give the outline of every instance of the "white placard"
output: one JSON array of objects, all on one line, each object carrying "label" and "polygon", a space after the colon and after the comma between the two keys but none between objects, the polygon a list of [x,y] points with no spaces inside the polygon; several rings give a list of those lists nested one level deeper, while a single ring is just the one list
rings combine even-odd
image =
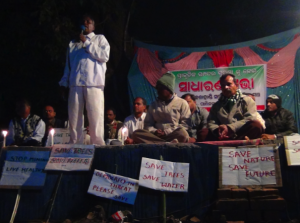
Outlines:
[{"label": "white placard", "polygon": [[58,144],[60,145],[55,145],[53,146],[51,151],[51,155],[45,169],[48,170],[72,171],[87,171],[89,170],[92,163],[93,158],[95,150],[95,149],[94,145],[90,145],[68,144]]},{"label": "white placard", "polygon": [[117,175],[102,171],[96,170],[95,169],[88,191],[88,193],[98,196],[130,204],[134,204],[138,189],[139,185],[138,184],[138,180],[129,178],[123,176]]},{"label": "white placard", "polygon": [[140,186],[142,186],[157,190],[165,191],[180,192],[188,192],[189,167],[189,163],[178,163],[158,160],[146,158],[143,157],[140,171],[139,182]]},{"label": "white placard", "polygon": [[284,136],[285,147],[286,151],[287,161],[289,166],[294,165],[300,165],[300,136],[298,135],[294,136]]},{"label": "white placard", "polygon": [[7,151],[6,155],[6,159],[4,165],[0,182],[0,186],[28,186],[39,187],[44,185],[46,174],[44,171],[46,165],[49,158],[50,151]]},{"label": "white placard", "polygon": [[222,148],[222,185],[269,185],[276,184],[275,158],[274,149],[272,146],[267,147],[239,148]]},{"label": "white placard", "polygon": [[[69,144],[70,139],[70,135],[69,128],[54,128],[53,144],[55,145],[58,144]],[[89,145],[90,143],[90,136],[86,134],[86,131],[83,131],[84,143],[85,144]],[[47,138],[46,145],[44,146],[51,146],[51,135],[50,132]]]}]

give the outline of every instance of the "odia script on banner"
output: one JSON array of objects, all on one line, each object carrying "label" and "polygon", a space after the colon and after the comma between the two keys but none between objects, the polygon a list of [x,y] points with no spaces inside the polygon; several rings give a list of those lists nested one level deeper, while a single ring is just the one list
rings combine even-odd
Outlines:
[{"label": "odia script on banner", "polygon": [[122,176],[113,174],[107,172],[96,170],[95,169],[88,191],[88,193],[98,196],[130,204],[134,204],[138,189],[139,185],[137,180]]},{"label": "odia script on banner", "polygon": [[180,97],[185,94],[188,93],[194,94],[196,97],[196,103],[201,107],[207,108],[209,110],[212,105],[217,101],[221,92],[221,88],[219,80],[223,74],[231,74],[235,75],[238,86],[240,90],[244,93],[250,93],[254,95],[256,99],[257,110],[265,110],[266,90],[266,65],[256,65],[254,66],[246,66],[232,67],[209,69],[190,70],[176,71],[170,71],[175,75],[176,79],[175,84],[175,90],[176,94]]},{"label": "odia script on banner", "polygon": [[140,171],[139,182],[140,186],[147,187],[152,189],[164,191],[183,192],[188,192],[189,167],[189,163],[178,163],[158,160],[146,158],[143,157]]},{"label": "odia script on banner", "polygon": [[47,170],[52,170],[73,171],[88,171],[90,168],[93,158],[95,150],[94,145],[64,144],[53,145],[51,152],[51,156],[47,164],[46,169]]}]

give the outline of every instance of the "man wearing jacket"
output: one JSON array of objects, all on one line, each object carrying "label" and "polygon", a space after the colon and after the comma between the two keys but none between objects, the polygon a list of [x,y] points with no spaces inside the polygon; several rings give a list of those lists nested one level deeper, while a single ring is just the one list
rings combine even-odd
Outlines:
[{"label": "man wearing jacket", "polygon": [[231,74],[225,74],[220,77],[220,83],[222,91],[219,99],[212,107],[209,114],[208,119],[208,127],[210,131],[208,135],[207,140],[229,140],[227,139],[236,140],[244,140],[246,137],[250,139],[260,138],[263,131],[263,127],[259,121],[257,121],[256,114],[257,111],[255,102],[248,96],[243,95],[239,89],[236,83],[235,76]]},{"label": "man wearing jacket", "polygon": [[84,25],[84,29],[79,36],[79,41],[70,41],[67,53],[67,58],[63,77],[59,83],[61,87],[64,98],[67,98],[67,88],[69,88],[68,109],[70,133],[70,144],[83,144],[83,109],[86,108],[89,122],[89,129],[91,141],[92,144],[105,145],[103,137],[104,137],[104,92],[106,65],[109,58],[110,46],[104,35],[95,35],[95,22],[91,15],[85,15],[83,18],[82,25]]},{"label": "man wearing jacket", "polygon": [[171,142],[175,143],[179,142],[184,143],[189,141],[189,135],[187,131],[190,125],[190,118],[191,114],[189,106],[187,102],[174,94],[175,84],[175,76],[171,73],[165,73],[157,82],[156,88],[157,90],[158,96],[157,100],[150,105],[145,118],[144,123],[144,129],[140,129],[133,132],[132,140],[136,143],[158,143]]},{"label": "man wearing jacket", "polygon": [[293,133],[297,133],[298,132],[293,115],[293,113],[281,107],[282,101],[281,97],[277,95],[273,94],[272,94],[270,95],[269,95],[266,102],[267,108],[261,115],[265,121],[266,127],[265,134],[261,135],[263,139],[275,139],[279,137],[287,136]]}]

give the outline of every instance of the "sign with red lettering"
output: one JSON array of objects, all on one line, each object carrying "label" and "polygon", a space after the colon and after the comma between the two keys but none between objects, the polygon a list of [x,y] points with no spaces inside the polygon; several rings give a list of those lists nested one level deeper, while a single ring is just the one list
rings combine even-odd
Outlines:
[{"label": "sign with red lettering", "polygon": [[286,152],[287,160],[289,166],[298,165],[300,165],[300,135],[296,135],[294,136],[284,136],[284,140]]},{"label": "sign with red lettering", "polygon": [[253,147],[233,148],[227,147],[220,148],[221,156],[221,161],[222,169],[221,173],[222,177],[222,185],[238,185],[242,186],[259,185],[276,185],[277,183],[276,179],[277,173],[275,162],[275,157],[274,146],[269,146],[265,145],[267,146]]},{"label": "sign with red lettering", "polygon": [[238,86],[240,90],[244,93],[252,93],[255,97],[255,101],[257,106],[257,110],[265,110],[266,90],[266,65],[254,65],[250,66],[227,67],[217,68],[203,69],[193,70],[171,71],[176,77],[175,84],[175,93],[180,97],[187,93],[194,94],[196,99],[196,104],[201,107],[205,108],[209,110],[212,106],[218,99],[221,92],[221,88],[219,78],[224,74],[231,74],[235,75]]},{"label": "sign with red lettering", "polygon": [[140,186],[142,186],[157,190],[165,191],[182,192],[188,192],[189,167],[189,163],[178,163],[158,160],[146,158],[143,157],[140,171],[139,182]]},{"label": "sign with red lettering", "polygon": [[50,170],[71,171],[87,171],[89,170],[92,163],[93,158],[95,149],[93,145],[66,144],[53,145],[50,158],[46,166],[45,170]]},{"label": "sign with red lettering", "polygon": [[139,186],[138,180],[129,178],[122,176],[101,171],[95,169],[90,185],[88,189],[88,193],[98,196],[122,202],[129,204],[134,204],[137,193]]}]

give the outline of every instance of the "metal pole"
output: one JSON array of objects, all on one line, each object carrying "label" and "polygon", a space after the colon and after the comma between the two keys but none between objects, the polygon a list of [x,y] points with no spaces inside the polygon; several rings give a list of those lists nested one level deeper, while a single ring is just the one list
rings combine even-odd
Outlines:
[{"label": "metal pole", "polygon": [[[166,193],[164,192],[162,192],[162,217],[163,217],[162,219],[162,223],[166,223]],[[163,160],[163,156],[161,155],[160,155],[160,160],[164,161]]]},{"label": "metal pole", "polygon": [[19,187],[18,192],[16,199],[14,208],[10,221],[10,223],[13,223],[16,215],[17,213],[18,208],[21,196],[21,187],[20,189]]},{"label": "metal pole", "polygon": [[[109,203],[107,216],[110,216],[111,214],[111,208],[113,201],[114,200],[110,200]],[[118,166],[119,165],[115,164],[115,174],[117,174]]]},{"label": "metal pole", "polygon": [[47,221],[46,219],[46,223],[50,223],[49,222],[53,208],[55,200],[57,195],[58,189],[60,185],[61,180],[63,175],[63,172],[61,172],[59,177],[57,183],[55,190],[50,200],[51,203],[50,208],[50,209],[47,216],[46,217]]}]

